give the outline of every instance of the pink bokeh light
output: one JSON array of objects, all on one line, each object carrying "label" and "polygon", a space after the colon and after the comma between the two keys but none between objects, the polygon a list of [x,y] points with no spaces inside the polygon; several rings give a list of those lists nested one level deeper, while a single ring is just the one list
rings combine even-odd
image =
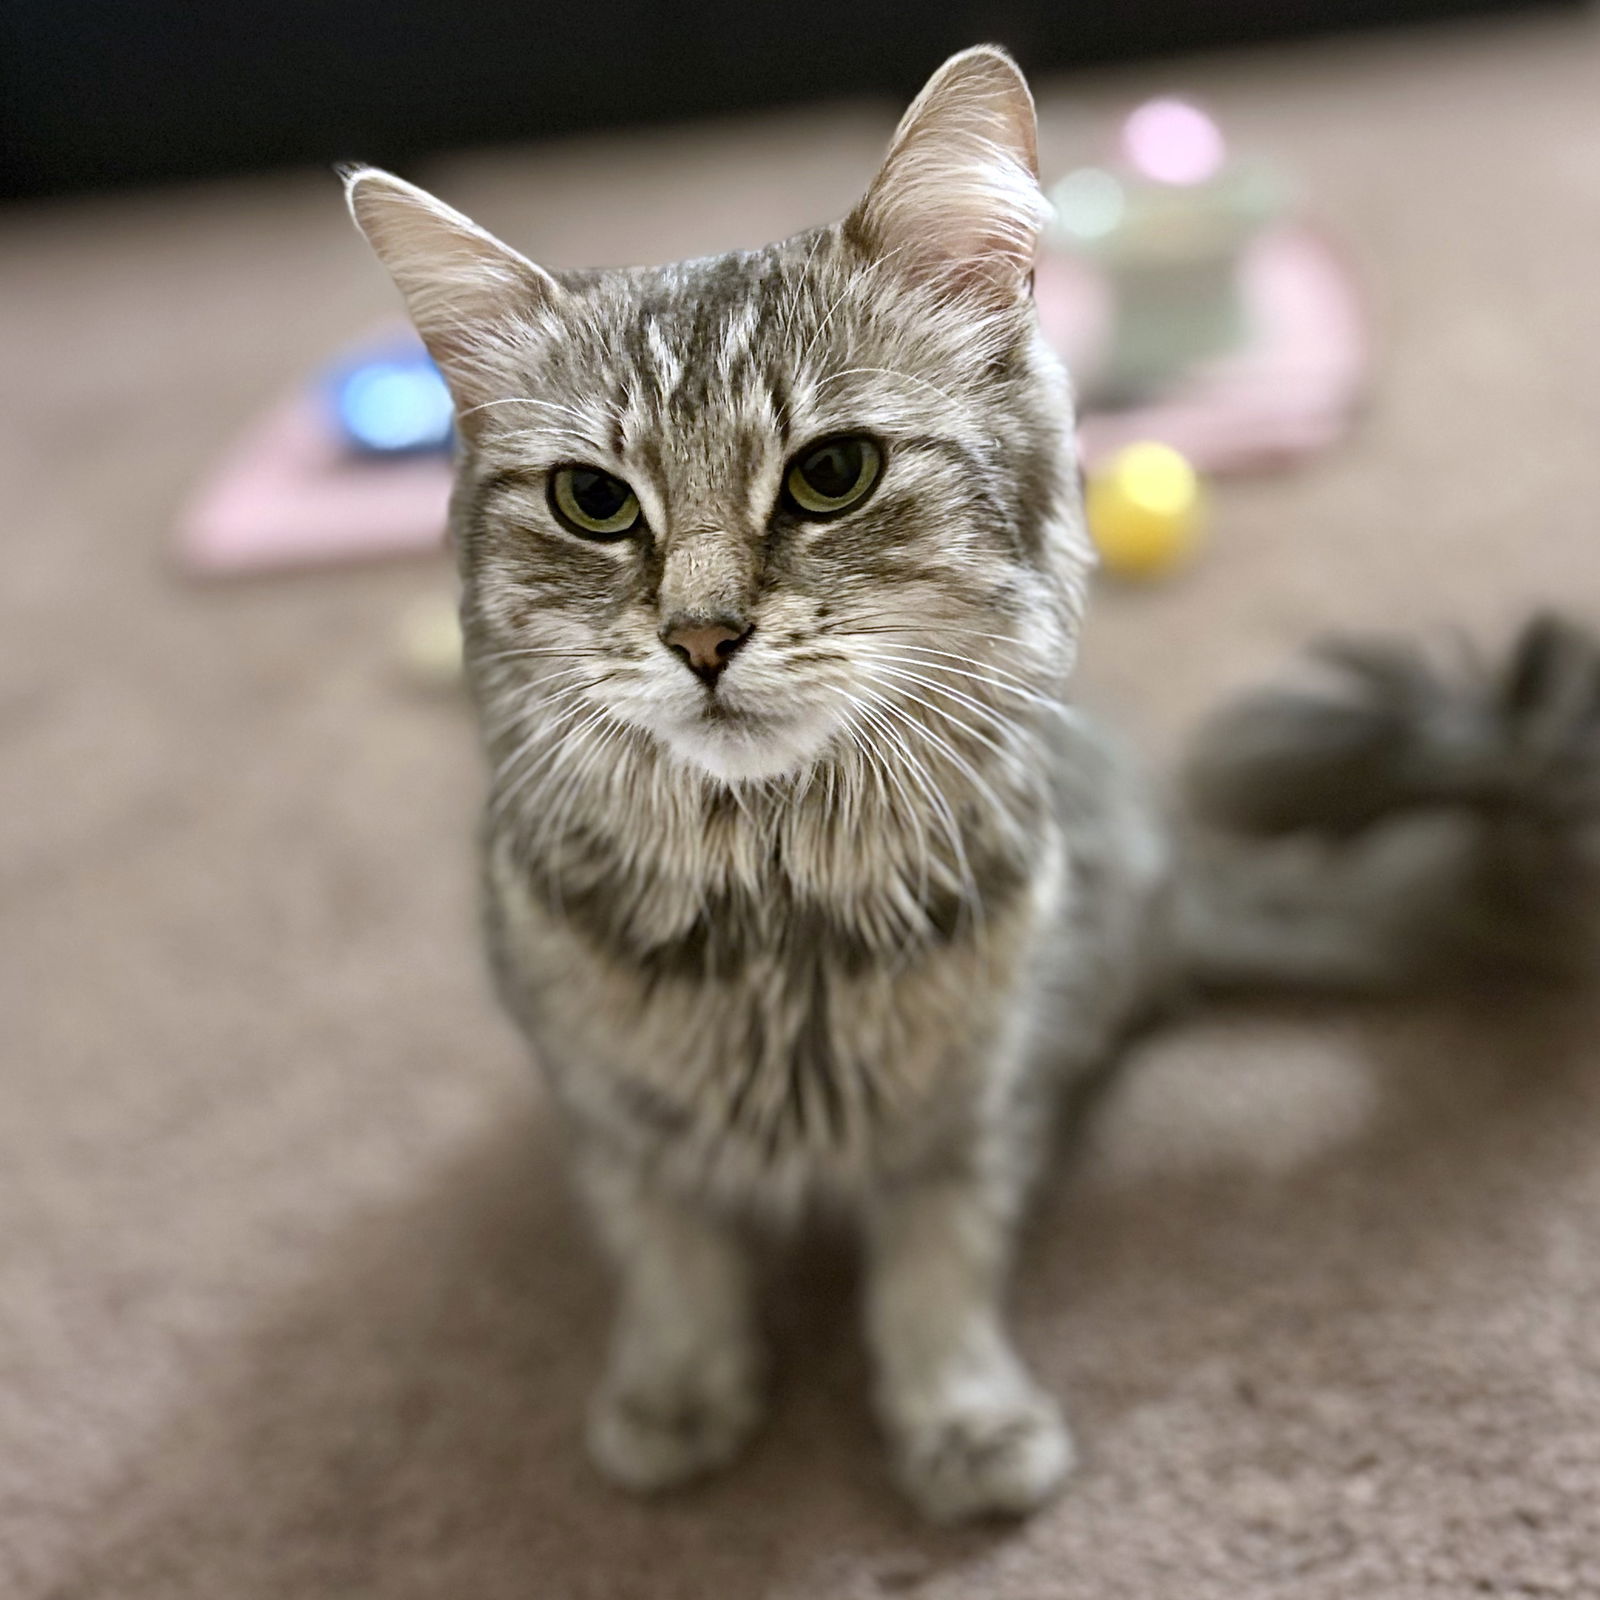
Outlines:
[{"label": "pink bokeh light", "polygon": [[1131,113],[1122,127],[1121,144],[1123,155],[1131,167],[1145,177],[1173,185],[1196,185],[1209,181],[1221,171],[1226,158],[1226,146],[1216,123],[1199,107],[1177,98],[1160,98],[1145,102]]}]

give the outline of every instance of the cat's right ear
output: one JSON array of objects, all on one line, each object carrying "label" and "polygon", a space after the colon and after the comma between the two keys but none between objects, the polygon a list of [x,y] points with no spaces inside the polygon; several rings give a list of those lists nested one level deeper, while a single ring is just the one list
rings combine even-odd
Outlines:
[{"label": "cat's right ear", "polygon": [[398,287],[415,328],[449,383],[459,416],[491,399],[503,381],[496,359],[509,327],[556,300],[562,291],[546,272],[429,193],[378,168],[359,166],[340,169],[351,214]]},{"label": "cat's right ear", "polygon": [[954,55],[936,72],[903,117],[882,168],[844,228],[867,253],[943,294],[977,307],[1008,309],[1026,300],[1039,236],[1050,210],[1039,187],[1034,106],[1026,81],[1011,57],[995,46],[979,46]]}]

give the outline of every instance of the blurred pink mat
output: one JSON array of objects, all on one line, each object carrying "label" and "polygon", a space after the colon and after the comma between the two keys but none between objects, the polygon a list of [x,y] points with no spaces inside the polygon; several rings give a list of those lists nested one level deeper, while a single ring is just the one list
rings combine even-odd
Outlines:
[{"label": "blurred pink mat", "polygon": [[[1123,411],[1085,414],[1080,423],[1081,456],[1089,470],[1128,441],[1154,439],[1174,445],[1203,472],[1230,472],[1281,464],[1332,445],[1348,427],[1370,359],[1367,330],[1358,294],[1337,253],[1311,228],[1283,226],[1260,236],[1241,262],[1241,284],[1253,337],[1235,353],[1190,373],[1152,401]],[[348,453],[328,420],[322,393],[309,383],[278,403],[245,432],[199,489],[179,519],[179,552],[187,568],[216,575],[308,566],[441,549],[450,487],[451,465],[440,456],[364,458]],[[1109,332],[1111,305],[1104,285],[1089,266],[1053,253],[1039,262],[1036,291],[1042,325],[1073,370],[1091,371]]]},{"label": "blurred pink mat", "polygon": [[254,423],[230,449],[184,511],[178,529],[180,556],[187,567],[203,573],[223,574],[305,566],[441,549],[451,483],[451,463],[441,455],[366,457],[348,451],[329,418],[326,397],[310,383],[295,390]]},{"label": "blurred pink mat", "polygon": [[[1302,225],[1283,225],[1263,233],[1242,255],[1239,282],[1250,336],[1240,347],[1213,362],[1196,367],[1151,399],[1123,411],[1085,411],[1079,426],[1081,457],[1089,470],[1122,446],[1138,440],[1158,440],[1179,450],[1203,473],[1230,473],[1286,464],[1334,444],[1348,428],[1364,386],[1371,353],[1362,299],[1340,256],[1317,231]],[[1075,373],[1091,375],[1110,336],[1113,305],[1106,285],[1093,268],[1069,256],[1054,253],[1041,259],[1036,276],[1036,298],[1044,331]]]}]

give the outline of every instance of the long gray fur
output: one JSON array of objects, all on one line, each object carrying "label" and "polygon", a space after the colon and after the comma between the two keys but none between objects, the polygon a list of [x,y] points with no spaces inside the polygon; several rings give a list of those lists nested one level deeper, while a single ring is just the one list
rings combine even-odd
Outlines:
[{"label": "long gray fur", "polygon": [[[1038,332],[1026,283],[1040,212],[1028,91],[1003,53],[977,49],[948,62],[905,118],[884,168],[851,218],[760,250],[653,269],[548,275],[420,191],[368,168],[348,176],[351,203],[455,390],[463,446],[453,507],[467,663],[491,775],[482,836],[488,942],[502,994],[552,1081],[573,1133],[574,1168],[619,1273],[620,1303],[610,1362],[589,1416],[591,1454],[618,1481],[649,1490],[729,1461],[761,1417],[764,1366],[752,1310],[751,1233],[826,1203],[859,1217],[868,1256],[866,1315],[881,1414],[899,1481],[930,1517],[1026,1512],[1052,1493],[1072,1460],[1062,1417],[1010,1347],[1000,1310],[1010,1241],[1059,1084],[1103,1059],[1131,1020],[1168,995],[1222,917],[1255,958],[1283,947],[1177,845],[1135,771],[1066,700],[1090,558],[1079,505],[1067,382]],[[817,523],[783,509],[785,467],[808,442],[848,431],[882,445],[883,481],[858,511]],[[633,486],[644,512],[641,532],[611,543],[584,542],[555,523],[545,493],[553,468],[594,464]],[[663,630],[683,619],[736,619],[754,630],[712,688],[663,645]],[[1338,903],[1334,927],[1279,965],[1296,978],[1337,977],[1373,908]]]}]

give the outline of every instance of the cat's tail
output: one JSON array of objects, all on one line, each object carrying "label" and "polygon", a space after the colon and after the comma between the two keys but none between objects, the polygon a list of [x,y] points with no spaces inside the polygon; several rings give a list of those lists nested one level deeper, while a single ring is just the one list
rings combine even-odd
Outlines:
[{"label": "cat's tail", "polygon": [[1335,642],[1316,652],[1328,680],[1322,686],[1257,694],[1223,710],[1202,733],[1187,765],[1185,787],[1192,823],[1177,891],[1179,963],[1203,987],[1303,986],[1390,989],[1485,970],[1565,974],[1596,969],[1600,955],[1600,641],[1574,622],[1542,615],[1522,630],[1504,661],[1442,671],[1417,650],[1386,642]]}]

